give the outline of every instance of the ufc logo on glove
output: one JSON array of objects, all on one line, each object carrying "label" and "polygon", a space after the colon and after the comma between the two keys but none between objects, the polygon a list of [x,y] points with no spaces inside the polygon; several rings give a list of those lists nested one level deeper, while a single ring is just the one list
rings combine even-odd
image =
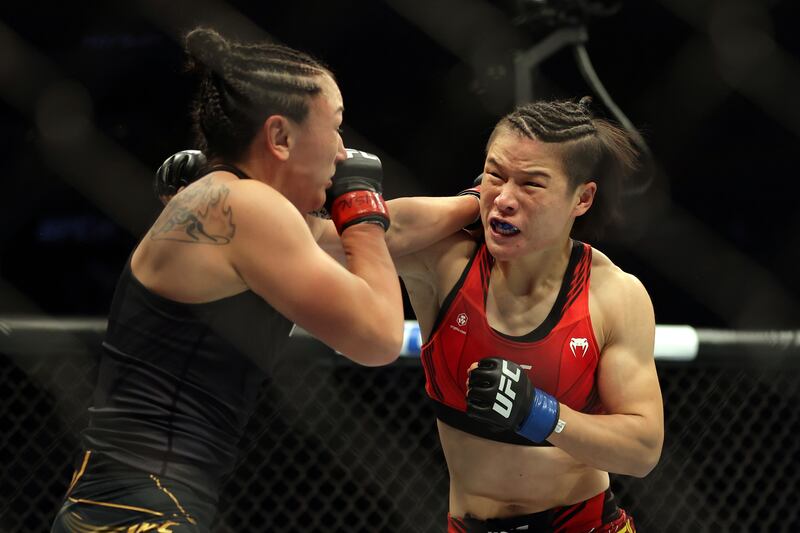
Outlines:
[{"label": "ufc logo on glove", "polygon": [[351,159],[355,157],[360,157],[374,160],[380,162],[380,158],[376,155],[358,150],[354,149],[346,148],[347,155],[347,159]]},{"label": "ufc logo on glove", "polygon": [[561,432],[566,424],[559,419],[560,405],[555,397],[533,386],[522,366],[514,362],[497,357],[481,359],[476,366],[469,371],[467,394],[467,415],[500,431],[512,431],[534,442],[541,443],[554,431]]},{"label": "ufc logo on glove", "polygon": [[516,397],[516,393],[512,388],[512,383],[518,383],[521,373],[519,366],[514,373],[508,366],[508,361],[502,360],[502,373],[500,377],[500,383],[496,397],[496,401],[493,405],[493,410],[497,412],[505,418],[509,418],[513,407],[513,402]]}]

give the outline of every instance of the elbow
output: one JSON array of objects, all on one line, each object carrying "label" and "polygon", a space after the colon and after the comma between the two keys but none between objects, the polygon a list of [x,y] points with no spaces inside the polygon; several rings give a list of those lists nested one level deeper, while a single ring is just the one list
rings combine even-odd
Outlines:
[{"label": "elbow", "polygon": [[397,298],[385,297],[373,299],[371,303],[353,307],[353,313],[348,321],[348,330],[352,333],[346,336],[348,343],[348,349],[341,352],[358,364],[365,366],[384,366],[392,363],[399,357],[404,339],[404,321],[402,300],[397,282]]},{"label": "elbow", "polygon": [[384,366],[393,363],[399,356],[402,348],[403,340],[403,327],[398,330],[392,327],[393,331],[384,331],[376,332],[358,346],[348,352],[347,355],[351,360],[363,366],[372,367]]},{"label": "elbow", "polygon": [[652,472],[659,462],[662,450],[663,440],[663,435],[655,441],[645,444],[644,448],[638,456],[638,461],[633,465],[631,470],[628,475],[639,478],[643,478]]},{"label": "elbow", "polygon": [[397,353],[392,354],[390,353],[378,354],[372,353],[370,357],[358,362],[363,366],[368,367],[376,367],[385,366],[390,364],[397,360],[399,354]]},{"label": "elbow", "polygon": [[368,367],[375,367],[386,366],[396,361],[399,356],[399,350],[388,350],[376,348],[376,349],[359,353],[353,353],[349,354],[349,358],[354,362],[360,365]]},{"label": "elbow", "polygon": [[401,327],[398,332],[394,331],[384,335],[385,338],[381,340],[369,361],[365,363],[365,366],[382,366],[390,364],[397,360],[401,352],[403,341],[403,328]]},{"label": "elbow", "polygon": [[660,456],[657,456],[653,459],[646,459],[641,461],[630,470],[627,474],[633,477],[639,478],[643,478],[650,474],[657,464]]},{"label": "elbow", "polygon": [[365,341],[365,346],[370,346],[369,353],[357,363],[367,366],[382,366],[390,364],[397,360],[401,352],[404,340],[404,319],[402,309],[402,300],[398,299],[395,306],[386,305],[384,312],[380,313],[378,305],[373,306],[368,319],[369,327],[364,329],[362,334]]}]

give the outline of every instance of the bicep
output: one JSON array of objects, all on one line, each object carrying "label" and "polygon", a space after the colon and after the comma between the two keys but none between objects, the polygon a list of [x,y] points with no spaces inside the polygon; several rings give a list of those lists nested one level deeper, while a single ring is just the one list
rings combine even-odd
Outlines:
[{"label": "bicep", "polygon": [[468,195],[451,197],[409,197],[390,200],[386,203],[391,217],[391,225],[386,235],[387,246],[394,259],[421,251],[451,235],[473,221],[479,215],[478,204],[473,197]]},{"label": "bicep", "polygon": [[269,211],[259,207],[250,213],[243,213],[238,229],[233,263],[246,285],[283,315],[327,343],[335,346],[344,334],[365,318],[353,304],[354,295],[362,294],[367,282],[350,272],[321,249],[315,241],[310,229],[296,210],[281,200],[272,201]]},{"label": "bicep", "polygon": [[621,299],[610,309],[605,312],[612,314],[606,321],[611,325],[606,344],[603,348],[598,373],[598,384],[600,396],[606,411],[610,414],[631,414],[644,416],[654,425],[663,424],[663,410],[660,389],[653,355],[655,328],[655,323],[652,305],[646,292],[637,280],[629,280],[628,286],[623,290]]}]

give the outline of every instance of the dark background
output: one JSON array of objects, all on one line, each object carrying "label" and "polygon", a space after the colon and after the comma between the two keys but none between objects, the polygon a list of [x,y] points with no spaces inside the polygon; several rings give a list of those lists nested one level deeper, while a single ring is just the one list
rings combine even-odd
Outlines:
[{"label": "dark background", "polygon": [[[520,15],[581,2],[496,2],[473,0],[233,2],[194,1],[140,2],[4,2],[0,8],[0,253],[0,314],[105,315],[121,264],[160,208],[150,189],[153,172],[170,153],[193,146],[188,119],[189,81],[182,73],[181,32],[199,23],[216,27],[227,35],[244,39],[269,37],[317,56],[335,71],[345,99],[345,145],[379,153],[386,167],[386,197],[453,194],[471,182],[482,167],[484,143],[496,120],[514,106],[512,55],[540,42],[553,29],[541,21],[521,22]],[[658,323],[727,328],[798,328],[800,292],[797,271],[800,225],[796,162],[800,129],[800,48],[797,1],[626,1],[614,15],[588,17],[588,50],[598,75],[618,105],[645,136],[655,157],[656,174],[646,192],[627,195],[627,224],[593,244],[646,284],[654,302]],[[567,47],[550,56],[535,72],[534,97],[578,97],[591,93]],[[598,115],[610,115],[598,98],[594,100]],[[612,3],[582,2],[589,7]]]}]

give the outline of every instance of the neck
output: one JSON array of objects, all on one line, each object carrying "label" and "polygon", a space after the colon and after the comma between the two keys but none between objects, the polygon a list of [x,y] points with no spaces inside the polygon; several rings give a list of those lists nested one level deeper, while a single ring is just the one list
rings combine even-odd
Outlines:
[{"label": "neck", "polygon": [[210,166],[217,165],[226,165],[234,167],[246,175],[247,178],[265,183],[280,191],[280,186],[281,180],[275,166],[268,161],[253,154],[248,155],[236,161],[230,161],[219,159],[215,159],[210,162]]},{"label": "neck", "polygon": [[493,292],[501,291],[515,297],[533,296],[542,289],[554,286],[560,287],[572,251],[572,240],[568,238],[563,244],[543,250],[534,252],[524,257],[507,261],[499,261],[495,263],[492,279]]},{"label": "neck", "polygon": [[298,196],[298,192],[297,187],[291,187],[292,175],[287,172],[287,166],[282,164],[276,159],[265,156],[262,157],[263,154],[256,153],[249,157],[236,163],[236,166],[246,173],[254,180],[259,181],[268,185],[283,196],[299,210],[304,213],[309,210],[307,207],[308,199],[303,197]]}]

